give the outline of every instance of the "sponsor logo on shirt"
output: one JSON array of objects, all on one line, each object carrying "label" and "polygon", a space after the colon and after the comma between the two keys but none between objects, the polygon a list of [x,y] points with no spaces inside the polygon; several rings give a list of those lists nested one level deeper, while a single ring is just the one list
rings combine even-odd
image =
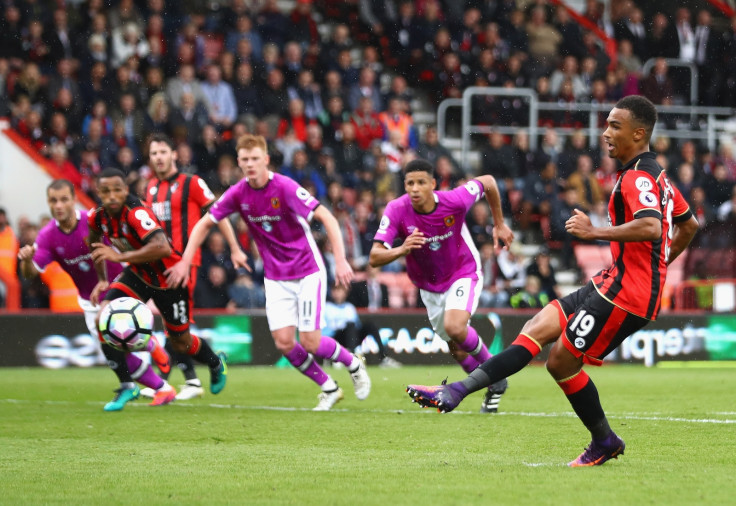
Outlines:
[{"label": "sponsor logo on shirt", "polygon": [[635,185],[637,189],[643,192],[644,191],[648,191],[652,189],[653,185],[651,181],[647,178],[642,176],[643,177],[638,177],[635,182]]},{"label": "sponsor logo on shirt", "polygon": [[439,250],[441,247],[441,242],[453,236],[455,232],[450,231],[445,234],[435,236],[425,239],[425,243],[427,243],[430,250],[435,251]]},{"label": "sponsor logo on shirt", "polygon": [[642,191],[639,196],[639,200],[642,205],[649,207],[655,207],[657,204],[657,200],[656,196],[652,193],[647,191]]}]

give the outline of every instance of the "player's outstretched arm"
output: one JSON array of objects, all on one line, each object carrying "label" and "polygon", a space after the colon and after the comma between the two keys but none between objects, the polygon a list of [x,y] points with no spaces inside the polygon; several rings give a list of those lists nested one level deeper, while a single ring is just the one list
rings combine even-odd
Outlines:
[{"label": "player's outstretched arm", "polygon": [[207,213],[196,223],[192,230],[185,250],[182,255],[182,259],[174,265],[165,271],[167,278],[167,284],[172,287],[183,286],[188,282],[190,267],[196,252],[201,246],[215,222],[210,213]]},{"label": "player's outstretched arm", "polygon": [[39,271],[35,266],[32,260],[36,250],[35,245],[26,245],[20,249],[17,256],[20,261],[20,270],[23,277],[27,279],[32,279],[39,275]]},{"label": "player's outstretched arm", "polygon": [[668,264],[670,264],[685,250],[692,240],[697,232],[699,227],[699,224],[695,216],[691,216],[689,220],[681,223],[677,223],[673,225],[673,235],[668,258]]},{"label": "player's outstretched arm", "polygon": [[414,250],[422,247],[425,243],[425,237],[423,233],[416,228],[404,241],[401,245],[390,249],[385,247],[385,245],[379,242],[374,242],[369,257],[369,262],[372,267],[379,267],[387,264],[399,258],[406,256]]},{"label": "player's outstretched arm", "polygon": [[507,248],[513,242],[514,236],[513,232],[505,222],[502,207],[501,198],[497,183],[494,177],[490,175],[483,175],[476,178],[483,186],[485,198],[489,205],[493,219],[494,224],[493,233],[494,246],[497,252],[502,248],[499,241],[503,241],[503,248]]},{"label": "player's outstretched arm", "polygon": [[217,224],[218,228],[225,238],[229,246],[231,253],[231,260],[233,263],[235,269],[242,267],[250,272],[251,268],[247,263],[247,256],[243,251],[239,242],[238,241],[231,223],[229,219],[222,219]]},{"label": "player's outstretched arm", "polygon": [[318,206],[314,212],[314,217],[322,223],[325,228],[327,237],[330,242],[336,263],[336,283],[349,288],[354,273],[346,258],[344,243],[337,219],[323,206]]},{"label": "player's outstretched arm", "polygon": [[615,242],[634,242],[653,241],[659,239],[662,234],[662,229],[661,222],[658,218],[652,217],[646,217],[632,220],[621,225],[606,227],[594,227],[586,214],[579,210],[575,209],[572,217],[567,220],[566,225],[566,230],[574,236],[584,240],[601,240]]}]

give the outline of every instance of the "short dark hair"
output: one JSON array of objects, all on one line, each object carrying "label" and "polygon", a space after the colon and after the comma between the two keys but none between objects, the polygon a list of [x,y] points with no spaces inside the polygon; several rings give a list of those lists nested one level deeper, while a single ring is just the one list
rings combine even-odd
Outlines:
[{"label": "short dark hair", "polygon": [[633,120],[643,126],[647,132],[647,137],[650,138],[654,127],[658,118],[656,108],[652,102],[644,96],[638,95],[630,95],[621,99],[616,103],[615,107],[619,109],[624,109],[630,111]]},{"label": "short dark hair", "polygon": [[47,195],[49,190],[60,190],[67,187],[70,191],[72,196],[75,196],[75,188],[73,184],[69,180],[65,179],[56,179],[50,183],[47,187]]},{"label": "short dark hair", "polygon": [[113,167],[109,167],[104,169],[98,174],[97,179],[107,178],[118,177],[125,181],[125,174],[119,169]]},{"label": "short dark hair", "polygon": [[431,177],[435,177],[433,165],[427,160],[418,158],[411,161],[407,163],[404,169],[404,176],[405,176],[412,172],[427,172]]},{"label": "short dark hair", "polygon": [[173,150],[175,150],[175,146],[173,140],[169,136],[161,132],[157,132],[150,135],[148,142],[149,147],[152,142],[158,142],[165,143]]}]

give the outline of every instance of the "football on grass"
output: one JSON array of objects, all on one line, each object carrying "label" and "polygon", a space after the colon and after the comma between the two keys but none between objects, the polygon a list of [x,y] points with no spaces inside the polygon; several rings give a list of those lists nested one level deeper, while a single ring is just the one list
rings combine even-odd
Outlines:
[{"label": "football on grass", "polygon": [[113,347],[126,352],[143,351],[152,335],[154,323],[154,317],[150,309],[143,303],[135,298],[123,297],[111,301],[101,312],[99,322],[99,329],[105,341]]}]

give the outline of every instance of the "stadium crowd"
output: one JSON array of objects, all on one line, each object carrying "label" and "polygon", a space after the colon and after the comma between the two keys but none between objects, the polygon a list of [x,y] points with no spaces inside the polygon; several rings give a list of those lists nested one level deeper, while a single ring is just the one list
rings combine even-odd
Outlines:
[{"label": "stadium crowd", "polygon": [[[468,85],[536,89],[541,102],[612,104],[625,95],[642,93],[658,104],[689,104],[689,79],[665,60],[672,57],[697,65],[699,78],[697,105],[736,107],[736,15],[729,20],[722,13],[678,7],[674,12],[648,12],[644,1],[612,0],[610,20],[602,13],[603,2],[588,0],[582,14],[596,30],[586,29],[556,2],[540,0],[457,1],[333,0],[232,0],[219,2],[155,0],[4,0],[0,25],[0,115],[78,189],[95,199],[95,176],[106,166],[122,169],[132,190],[140,196],[152,174],[144,146],[152,133],[165,133],[176,141],[179,171],[199,174],[218,196],[242,177],[235,160],[235,143],[244,132],[259,133],[268,139],[272,169],[296,180],[316,196],[340,221],[349,260],[356,270],[363,270],[385,204],[403,192],[401,166],[418,156],[436,165],[438,189],[450,189],[474,174],[438,142],[437,128],[413,121],[418,106],[434,109],[442,99],[459,97]],[[478,174],[492,174],[499,181],[506,213],[523,242],[545,246],[531,263],[515,248],[494,257],[488,208],[480,204],[468,214],[468,227],[481,252],[486,285],[481,305],[532,307],[557,296],[553,267],[575,269],[572,239],[563,227],[573,208],[585,209],[596,223],[607,221],[606,201],[616,179],[616,162],[591,144],[583,128],[585,119],[573,113],[544,112],[538,120],[544,131],[537,150],[531,149],[529,135],[523,131],[511,137],[495,132],[482,141]],[[676,142],[660,135],[651,148],[688,200],[703,229],[736,219],[736,155],[727,143],[714,152],[691,140]],[[197,307],[263,307],[263,266],[242,221],[234,222],[239,240],[251,260],[253,272],[233,269],[223,236],[214,231],[205,244],[195,302]],[[473,103],[474,120],[489,125],[524,125],[526,110],[515,101],[491,97]],[[20,246],[32,243],[48,216],[35,221],[24,216],[12,227],[0,211],[0,236],[16,235]],[[23,281],[23,307],[47,307],[49,297],[41,281]],[[313,228],[329,266],[331,256],[323,230]],[[595,33],[604,33],[616,42],[616,54],[609,53]],[[560,137],[557,127],[578,129],[572,136]],[[650,74],[642,74],[642,64],[656,57]],[[398,273],[404,268],[397,261],[383,270]],[[408,297],[390,305],[412,304],[416,297]]]}]

